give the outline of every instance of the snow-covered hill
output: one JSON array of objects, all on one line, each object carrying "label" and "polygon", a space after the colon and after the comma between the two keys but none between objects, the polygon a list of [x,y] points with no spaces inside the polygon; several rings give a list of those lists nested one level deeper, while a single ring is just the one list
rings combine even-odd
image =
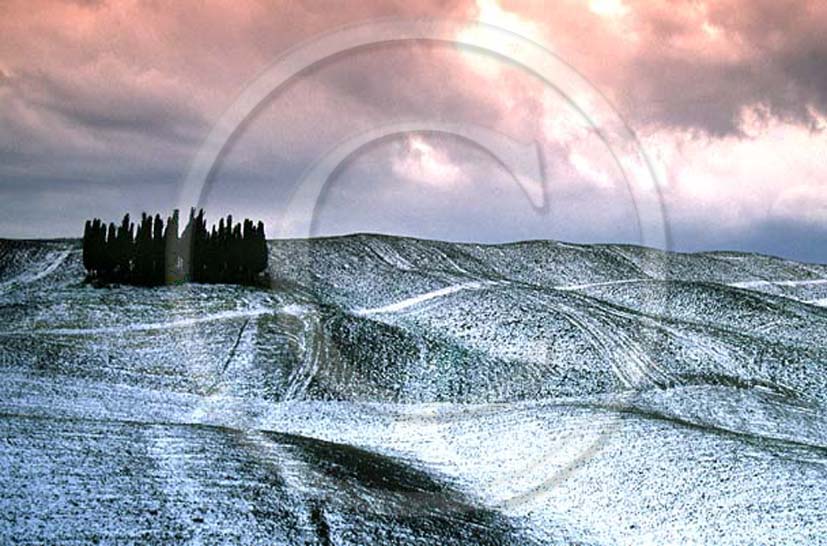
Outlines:
[{"label": "snow-covered hill", "polygon": [[0,537],[49,542],[65,540],[231,541],[279,543],[427,543],[488,544],[545,542],[620,543],[817,543],[827,534],[827,266],[731,252],[678,254],[625,245],[579,245],[542,241],[495,245],[459,244],[375,235],[270,242],[271,289],[216,285],[93,288],[85,284],[78,241],[0,241],[0,426],[7,443],[0,452]]}]

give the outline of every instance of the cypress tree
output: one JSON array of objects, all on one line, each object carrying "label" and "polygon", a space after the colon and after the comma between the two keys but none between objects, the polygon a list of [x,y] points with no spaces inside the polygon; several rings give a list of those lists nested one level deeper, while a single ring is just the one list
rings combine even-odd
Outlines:
[{"label": "cypress tree", "polygon": [[146,213],[142,213],[141,220],[136,234],[133,273],[137,283],[144,284],[148,278],[150,247],[149,219]]},{"label": "cypress tree", "polygon": [[254,253],[255,261],[254,273],[257,274],[264,272],[267,267],[268,261],[268,252],[263,222],[259,221],[257,225],[255,241],[256,249]]},{"label": "cypress tree", "polygon": [[163,235],[164,261],[165,265],[164,270],[164,278],[162,282],[174,282],[178,279],[176,273],[178,266],[177,246],[178,230],[178,210],[176,209],[170,217],[168,217],[165,230]]},{"label": "cypress tree", "polygon": [[108,227],[107,234],[104,246],[102,269],[105,277],[111,277],[115,267],[116,261],[115,257],[116,253],[116,229],[115,225],[112,221]]},{"label": "cypress tree", "polygon": [[101,220],[95,218],[92,224],[92,242],[90,246],[91,259],[91,263],[94,275],[97,276],[102,272],[105,248],[105,229],[106,229]]},{"label": "cypress tree", "polygon": [[152,236],[152,271],[149,284],[155,285],[163,283],[164,273],[165,268],[164,257],[165,250],[164,246],[165,240],[163,234],[163,221],[159,213],[155,215]]},{"label": "cypress tree", "polygon": [[92,250],[91,250],[93,243],[92,222],[88,220],[85,223],[82,244],[82,255],[84,268],[88,271],[93,271]]}]

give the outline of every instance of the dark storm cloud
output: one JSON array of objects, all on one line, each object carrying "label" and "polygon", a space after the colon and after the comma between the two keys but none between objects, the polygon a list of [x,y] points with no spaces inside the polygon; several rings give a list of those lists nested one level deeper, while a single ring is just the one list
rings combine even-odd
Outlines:
[{"label": "dark storm cloud", "polygon": [[[653,9],[641,3],[638,23],[640,31],[647,37],[642,48],[631,58],[625,77],[629,104],[636,104],[642,122],[681,128],[697,129],[714,136],[740,133],[743,109],[757,106],[774,118],[811,127],[817,125],[817,116],[827,114],[827,42],[823,38],[827,22],[827,11],[815,2],[761,2],[676,3],[673,10]],[[681,6],[703,7],[701,16],[683,17]]]},{"label": "dark storm cloud", "polygon": [[87,129],[100,135],[110,132],[130,134],[146,137],[167,139],[183,143],[194,143],[203,133],[208,126],[203,116],[189,105],[165,96],[159,96],[151,90],[119,86],[95,85],[86,81],[84,85],[71,84],[44,73],[23,73],[18,78],[19,84],[15,87],[21,99],[35,109],[41,109],[59,115],[68,126]]}]

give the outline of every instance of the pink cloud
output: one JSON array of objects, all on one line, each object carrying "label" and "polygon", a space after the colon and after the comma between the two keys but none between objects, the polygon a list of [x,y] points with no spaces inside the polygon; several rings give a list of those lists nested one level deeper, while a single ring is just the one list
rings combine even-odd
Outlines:
[{"label": "pink cloud", "polygon": [[[827,24],[827,7],[821,2],[609,0],[543,2],[539,0],[393,1],[358,0],[347,5],[321,2],[140,2],[74,2],[9,0],[0,5],[0,117],[6,129],[0,137],[5,162],[2,177],[51,177],[64,173],[102,185],[114,178],[141,178],[152,170],[165,172],[170,181],[181,177],[197,144],[246,83],[289,47],[340,25],[386,16],[479,18],[541,42],[584,75],[613,102],[643,141],[668,187],[665,194],[676,218],[701,227],[712,217],[738,217],[720,224],[742,231],[770,216],[796,217],[824,223],[822,209],[801,207],[826,190],[827,168],[818,161],[820,134],[814,133],[827,111],[827,47],[820,35]],[[573,196],[601,190],[608,203],[623,183],[594,131],[561,99],[529,74],[494,60],[449,47],[421,44],[398,48],[377,48],[338,60],[309,73],[279,94],[252,122],[227,161],[228,176],[272,170],[291,172],[349,134],[387,120],[425,117],[484,125],[525,142],[540,141],[558,194]],[[428,139],[397,144],[398,155],[387,164],[388,176],[454,184],[489,173],[462,162]],[[761,124],[743,112],[760,113]],[[468,28],[458,23],[458,36]]]}]

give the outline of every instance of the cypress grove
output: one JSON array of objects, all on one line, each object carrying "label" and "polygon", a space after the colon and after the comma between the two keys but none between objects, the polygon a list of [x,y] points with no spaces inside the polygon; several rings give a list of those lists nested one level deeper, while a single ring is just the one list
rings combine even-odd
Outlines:
[{"label": "cypress grove", "polygon": [[126,213],[119,227],[112,223],[108,225],[99,219],[87,220],[84,227],[83,244],[83,264],[87,272],[87,281],[99,284],[119,283],[146,286],[185,282],[209,283],[254,284],[260,281],[267,268],[268,256],[263,222],[246,219],[234,225],[232,215],[222,219],[208,231],[203,209],[196,214],[194,207],[190,212],[188,221],[179,237],[179,211],[175,210],[165,223],[159,213],[153,217],[143,212],[137,227]]}]

